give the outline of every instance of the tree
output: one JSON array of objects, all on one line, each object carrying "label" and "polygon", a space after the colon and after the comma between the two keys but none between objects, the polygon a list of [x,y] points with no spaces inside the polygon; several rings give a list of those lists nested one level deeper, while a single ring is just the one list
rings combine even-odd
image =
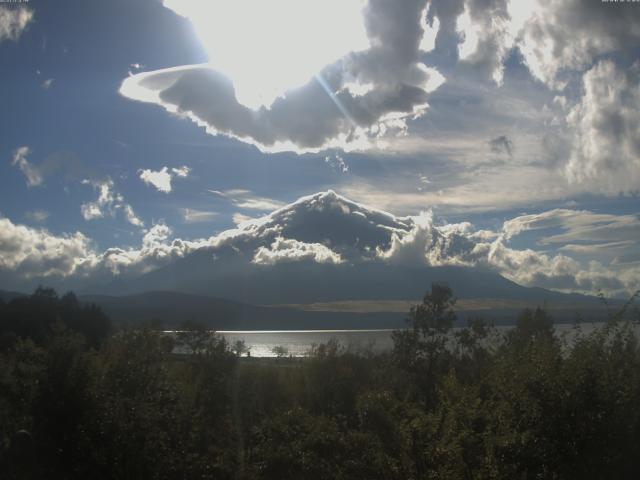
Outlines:
[{"label": "tree", "polygon": [[199,355],[204,354],[207,350],[217,339],[215,332],[209,331],[205,325],[195,320],[186,320],[180,324],[180,329],[177,333],[177,341],[179,345],[186,348],[188,353],[195,355]]},{"label": "tree", "polygon": [[408,366],[414,366],[422,361],[432,362],[436,356],[445,350],[448,334],[456,319],[454,307],[456,301],[453,297],[452,290],[446,285],[434,283],[430,292],[426,293],[421,304],[412,307],[410,313],[408,321],[410,324],[409,329],[394,331],[392,335],[395,354]]},{"label": "tree", "polygon": [[410,371],[415,375],[415,383],[421,391],[425,401],[429,403],[434,400],[435,388],[435,375],[441,370],[445,369],[448,355],[447,346],[450,331],[456,319],[454,308],[456,300],[450,287],[443,284],[433,283],[431,291],[426,293],[422,303],[411,308],[409,317],[410,327],[405,330],[394,331],[392,337],[394,344],[394,356],[401,367]]},{"label": "tree", "polygon": [[232,350],[235,354],[239,357],[246,353],[247,355],[250,351],[250,347],[247,347],[245,341],[240,339],[238,339],[233,343]]},{"label": "tree", "polygon": [[290,353],[286,347],[279,345],[272,347],[272,352],[277,358],[281,358],[286,356]]}]

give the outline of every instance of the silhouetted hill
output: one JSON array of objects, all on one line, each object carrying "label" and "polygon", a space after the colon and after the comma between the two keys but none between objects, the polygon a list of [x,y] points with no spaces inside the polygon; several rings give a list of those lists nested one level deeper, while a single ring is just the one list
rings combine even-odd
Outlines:
[{"label": "silhouetted hill", "polygon": [[403,326],[405,315],[394,312],[385,312],[369,314],[346,312],[309,312],[286,308],[263,307],[198,295],[166,291],[155,291],[123,296],[82,295],[80,301],[97,304],[107,313],[116,324],[139,324],[144,322],[159,321],[167,328],[177,328],[183,320],[196,320],[214,329],[239,330],[249,329],[258,330],[332,329],[395,328]]},{"label": "silhouetted hill", "polygon": [[19,298],[25,296],[26,296],[26,294],[18,292],[10,291],[0,290],[0,297],[4,302],[8,302],[15,298]]},{"label": "silhouetted hill", "polygon": [[138,292],[161,289],[216,296],[242,302],[257,304],[306,303],[340,300],[365,299],[411,300],[420,298],[433,282],[447,283],[459,298],[500,298],[539,301],[597,303],[597,298],[574,294],[565,294],[544,289],[523,287],[493,272],[465,267],[411,267],[370,263],[347,265],[320,264],[309,262],[300,262],[275,265],[259,265],[232,259],[222,261],[203,248],[169,266],[149,273],[129,283],[125,288],[128,292]]}]

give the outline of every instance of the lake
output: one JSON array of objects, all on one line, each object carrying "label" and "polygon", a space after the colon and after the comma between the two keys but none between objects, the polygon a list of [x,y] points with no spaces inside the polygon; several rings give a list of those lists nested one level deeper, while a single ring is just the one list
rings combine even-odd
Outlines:
[{"label": "lake", "polygon": [[[313,346],[327,342],[332,339],[337,340],[343,347],[356,350],[367,350],[377,353],[390,350],[393,346],[391,335],[393,329],[375,329],[371,330],[310,330],[288,331],[217,331],[231,344],[242,339],[250,350],[252,357],[274,357],[273,348],[277,346],[284,347],[291,356],[298,357],[306,356]],[[575,326],[573,323],[559,324],[555,325],[556,332],[560,335],[565,334],[571,335]],[[603,325],[600,323],[581,323],[580,327],[584,333],[588,333],[597,327]],[[507,331],[514,326],[498,326],[494,328],[498,335]]]},{"label": "lake", "polygon": [[273,348],[279,346],[286,348],[289,354],[295,357],[306,356],[313,346],[327,342],[332,339],[337,340],[341,346],[352,349],[362,349],[369,348],[375,352],[382,352],[392,348],[391,329],[381,329],[377,330],[315,330],[293,331],[218,331],[231,344],[242,339],[250,350],[252,357],[274,357]]}]

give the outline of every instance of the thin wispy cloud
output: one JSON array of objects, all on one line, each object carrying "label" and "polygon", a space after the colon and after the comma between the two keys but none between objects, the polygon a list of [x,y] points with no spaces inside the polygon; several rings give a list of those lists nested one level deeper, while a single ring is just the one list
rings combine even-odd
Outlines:
[{"label": "thin wispy cloud", "polygon": [[249,190],[244,189],[216,190],[209,189],[207,192],[212,195],[226,200],[236,207],[249,210],[268,211],[277,209],[284,205],[283,202],[270,198],[258,196],[254,194]]},{"label": "thin wispy cloud", "polygon": [[115,190],[114,182],[110,179],[95,181],[86,180],[82,182],[87,185],[91,185],[98,194],[97,200],[84,203],[80,206],[80,211],[83,218],[87,221],[103,218],[106,216],[115,217],[118,212],[121,212],[127,222],[136,227],[144,227],[144,223],[136,214],[131,206],[125,202],[124,197]]},{"label": "thin wispy cloud", "polygon": [[16,149],[13,154],[12,165],[18,167],[25,177],[28,187],[40,186],[43,182],[43,176],[38,167],[34,166],[28,159],[28,157],[31,153],[30,147],[23,146]]},{"label": "thin wispy cloud", "polygon": [[325,156],[324,160],[327,165],[334,171],[340,173],[349,173],[349,168],[342,155],[337,154],[329,155]]},{"label": "thin wispy cloud", "polygon": [[34,210],[32,211],[25,212],[25,216],[29,221],[37,223],[43,223],[49,218],[50,214],[47,210]]},{"label": "thin wispy cloud", "polygon": [[202,223],[211,222],[214,218],[218,216],[218,212],[200,210],[187,208],[181,209],[185,224],[186,223]]}]

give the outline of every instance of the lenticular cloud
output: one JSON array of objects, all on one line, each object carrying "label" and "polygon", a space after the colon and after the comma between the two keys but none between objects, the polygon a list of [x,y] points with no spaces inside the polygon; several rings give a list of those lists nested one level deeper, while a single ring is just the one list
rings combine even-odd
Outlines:
[{"label": "lenticular cloud", "polygon": [[304,83],[289,89],[266,105],[247,105],[239,96],[237,82],[232,73],[223,70],[214,63],[172,68],[132,75],[121,84],[120,93],[130,99],[160,105],[168,111],[191,119],[212,134],[221,134],[253,144],[264,151],[316,152],[327,148],[366,149],[385,137],[406,133],[408,120],[420,117],[428,110],[428,95],[445,81],[438,71],[425,65],[420,59],[426,0],[396,2],[370,0],[361,11],[369,47],[348,53],[328,63]]}]

